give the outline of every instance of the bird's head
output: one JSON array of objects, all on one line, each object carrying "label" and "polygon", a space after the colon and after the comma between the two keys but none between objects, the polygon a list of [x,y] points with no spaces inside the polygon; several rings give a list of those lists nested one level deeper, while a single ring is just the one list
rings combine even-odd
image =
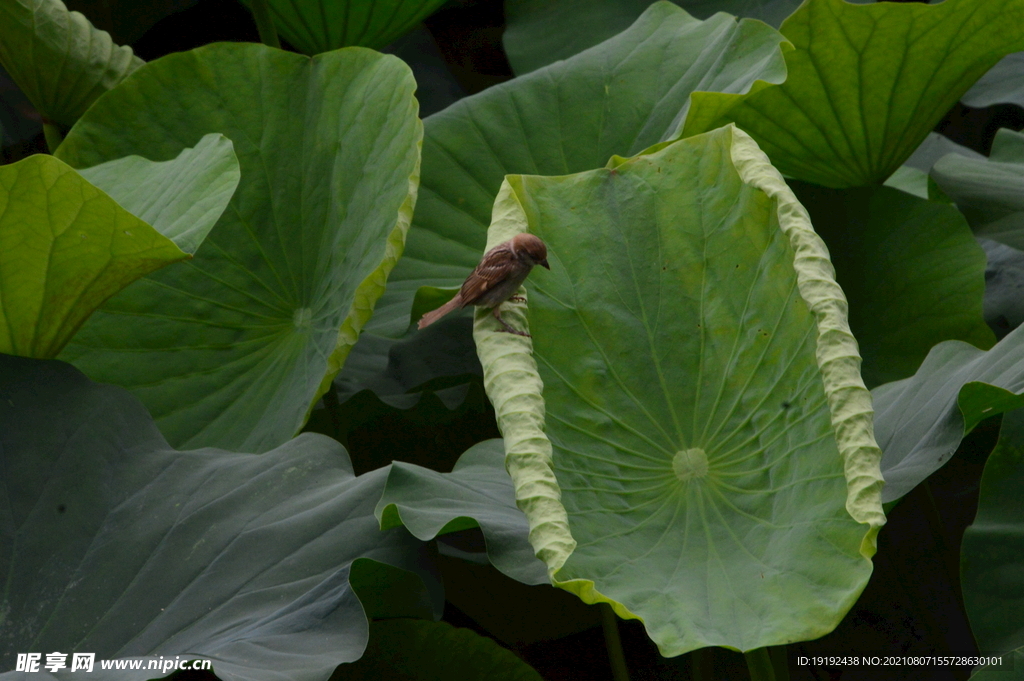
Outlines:
[{"label": "bird's head", "polygon": [[512,238],[512,244],[515,253],[520,257],[525,259],[531,266],[538,264],[548,269],[550,269],[547,259],[547,249],[545,243],[539,238],[534,235],[526,233],[521,233]]}]

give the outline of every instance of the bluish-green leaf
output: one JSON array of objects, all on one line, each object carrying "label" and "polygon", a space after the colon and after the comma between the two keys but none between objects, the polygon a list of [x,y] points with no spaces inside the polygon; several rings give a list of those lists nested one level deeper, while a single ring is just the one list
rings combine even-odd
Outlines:
[{"label": "bluish-green leaf", "polygon": [[[212,449],[179,452],[169,447],[138,400],[121,389],[92,383],[68,364],[0,356],[0,467],[3,471],[0,558],[0,668],[12,669],[18,652],[95,652],[97,660],[139,656],[213,659],[213,672],[226,681],[261,680],[325,681],[338,664],[360,658],[367,640],[367,621],[354,589],[353,561],[370,559],[413,571],[433,583],[421,544],[401,528],[381,532],[373,513],[387,476],[386,468],[356,477],[344,448],[328,438],[308,433],[260,456]],[[98,668],[90,678],[150,679],[154,672],[103,674]],[[440,593],[432,586],[435,613]]]},{"label": "bluish-green leaf", "polygon": [[938,160],[931,169],[931,176],[943,192],[956,203],[957,207],[965,216],[976,234],[1018,249],[1024,249],[1024,140],[1024,134],[1002,128],[996,134],[988,159],[969,157],[956,153],[947,154]]},{"label": "bluish-green leaf", "polygon": [[961,101],[968,106],[978,108],[988,107],[995,104],[1010,103],[1024,106],[1024,52],[1015,52],[1004,57],[973,85],[969,91],[962,96]]},{"label": "bluish-green leaf", "polygon": [[956,143],[941,134],[931,132],[908,159],[883,184],[925,199],[930,199],[931,187],[928,173],[939,159],[949,153],[957,153],[971,158],[984,159],[983,155]]},{"label": "bluish-green leaf", "polygon": [[445,532],[479,525],[483,533],[490,562],[505,574],[527,584],[549,584],[546,568],[534,555],[528,540],[529,527],[525,515],[517,508],[512,481],[504,467],[504,447],[501,440],[490,440],[476,445],[463,453],[451,473],[439,473],[423,467],[396,461],[391,468],[385,490],[375,512],[384,530],[402,524],[416,537],[425,541]]},{"label": "bluish-green leaf", "polygon": [[986,352],[964,342],[948,341],[935,346],[913,377],[880,386],[872,391],[876,415],[876,435],[884,453],[881,465],[886,484],[883,490],[883,501],[892,501],[904,495],[950,459],[963,437],[983,419],[1024,405],[1024,328],[1019,327]]},{"label": "bluish-green leaf", "polygon": [[[536,0],[504,0],[506,28],[502,38],[509,61],[516,74],[522,75],[562,59],[567,59],[625,30],[652,4],[652,0]],[[759,19],[776,27],[800,4],[799,0],[672,0],[693,16],[703,20],[720,11],[740,17]]]}]

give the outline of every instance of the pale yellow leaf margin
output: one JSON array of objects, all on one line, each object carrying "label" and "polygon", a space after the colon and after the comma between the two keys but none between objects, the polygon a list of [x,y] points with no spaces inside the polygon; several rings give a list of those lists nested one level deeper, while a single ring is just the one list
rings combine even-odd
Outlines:
[{"label": "pale yellow leaf margin", "polygon": [[377,301],[384,293],[388,277],[404,251],[405,242],[412,220],[419,188],[423,131],[422,120],[417,119],[417,154],[415,166],[408,179],[409,192],[399,208],[396,223],[386,241],[384,255],[380,265],[367,276],[356,289],[353,303],[339,330],[337,345],[328,358],[325,374],[311,401],[302,424],[306,423],[320,398],[327,392],[357,341],[363,328],[372,315]]},{"label": "pale yellow leaf margin", "polygon": [[[875,555],[878,530],[886,522],[880,499],[883,480],[880,471],[881,451],[874,438],[872,398],[860,375],[861,357],[848,323],[848,301],[837,283],[826,245],[814,231],[807,212],[752,138],[731,124],[731,159],[742,181],[774,198],[780,227],[792,245],[799,292],[816,320],[818,330],[816,355],[830,409],[832,424],[848,487],[846,509],[857,522],[869,525],[859,550],[866,559]],[[542,382],[532,352],[532,339],[501,332],[489,310],[477,310],[473,334],[484,373],[485,388],[495,410],[506,451],[506,467],[513,480],[518,506],[529,519],[531,543],[537,556],[547,564],[551,583],[578,594],[587,603],[608,602],[620,617],[640,619],[621,604],[600,594],[590,580],[560,581],[556,575],[576,547],[552,465],[552,445],[544,433],[545,407]],[[507,176],[495,201],[486,249],[528,230],[528,222],[516,191],[522,186],[520,176]],[[504,304],[501,315],[515,328],[527,329],[526,302]]]}]

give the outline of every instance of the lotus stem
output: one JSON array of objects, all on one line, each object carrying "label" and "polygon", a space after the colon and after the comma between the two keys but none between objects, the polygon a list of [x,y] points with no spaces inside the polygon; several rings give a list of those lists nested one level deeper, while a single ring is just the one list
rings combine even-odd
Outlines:
[{"label": "lotus stem", "polygon": [[774,670],[776,681],[789,681],[790,677],[788,663],[787,650],[785,645],[770,647],[768,650]]},{"label": "lotus stem", "polygon": [[617,617],[609,604],[600,602],[599,606],[602,616],[602,624],[608,655],[614,681],[629,681],[629,675],[621,642]]},{"label": "lotus stem", "polygon": [[44,121],[43,128],[44,136],[50,153],[53,154],[56,150],[63,140],[63,134],[57,124]]},{"label": "lotus stem", "polygon": [[769,653],[768,648],[764,647],[743,653],[746,660],[751,681],[776,681],[775,671]]},{"label": "lotus stem", "polygon": [[712,648],[708,647],[695,650],[690,653],[691,677],[694,681],[715,681]]},{"label": "lotus stem", "polygon": [[260,37],[261,42],[269,47],[280,48],[280,42],[270,12],[267,0],[251,0],[251,8]]}]

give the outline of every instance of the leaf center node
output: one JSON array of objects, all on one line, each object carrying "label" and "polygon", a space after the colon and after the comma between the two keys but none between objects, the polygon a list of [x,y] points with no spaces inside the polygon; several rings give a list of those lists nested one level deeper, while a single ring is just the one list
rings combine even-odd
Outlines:
[{"label": "leaf center node", "polygon": [[309,308],[300,308],[295,310],[293,317],[294,326],[298,329],[307,329],[311,326],[312,314],[312,310]]},{"label": "leaf center node", "polygon": [[708,472],[708,460],[706,452],[700,448],[691,448],[677,452],[673,459],[673,470],[678,479],[685,482],[695,478],[705,477]]}]

